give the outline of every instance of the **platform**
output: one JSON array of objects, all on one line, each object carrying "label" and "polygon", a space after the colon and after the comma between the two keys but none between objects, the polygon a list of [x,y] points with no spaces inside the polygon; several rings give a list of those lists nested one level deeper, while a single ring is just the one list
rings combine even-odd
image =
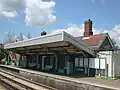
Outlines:
[{"label": "platform", "polygon": [[46,76],[52,78],[58,79],[70,82],[80,83],[90,85],[94,85],[92,86],[107,88],[109,90],[120,90],[120,80],[119,79],[117,80],[107,80],[99,79],[92,77],[78,78],[79,77],[76,78],[65,76],[56,75],[42,72],[36,71],[25,69],[15,67],[7,65],[0,65],[1,68],[1,66],[4,67],[14,69],[16,70],[25,72],[34,74],[39,75]]}]

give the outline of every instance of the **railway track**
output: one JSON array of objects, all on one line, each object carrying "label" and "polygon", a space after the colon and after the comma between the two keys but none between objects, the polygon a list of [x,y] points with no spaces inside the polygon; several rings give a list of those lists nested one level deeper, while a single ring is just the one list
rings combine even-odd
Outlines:
[{"label": "railway track", "polygon": [[13,83],[11,82],[6,81],[4,78],[0,78],[0,85],[5,88],[2,88],[2,90],[22,90],[22,88],[16,87],[15,83],[13,87]]},{"label": "railway track", "polygon": [[1,83],[5,84],[2,86],[7,85],[4,87],[10,88],[7,90],[57,90],[57,89],[44,85],[31,80],[25,78],[12,73],[7,71],[3,69],[4,70],[0,69],[0,83]]}]

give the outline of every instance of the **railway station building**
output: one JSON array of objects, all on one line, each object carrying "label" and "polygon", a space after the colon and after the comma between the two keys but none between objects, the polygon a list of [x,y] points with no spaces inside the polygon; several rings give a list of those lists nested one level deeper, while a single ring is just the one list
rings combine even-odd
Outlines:
[{"label": "railway station building", "polygon": [[58,74],[70,75],[81,76],[91,76],[100,75],[109,77],[113,77],[117,75],[119,75],[119,69],[118,65],[120,62],[118,59],[119,59],[119,53],[115,53],[114,50],[114,46],[110,37],[108,33],[94,34],[93,35],[92,26],[92,22],[90,19],[84,22],[84,32],[83,36],[77,37],[75,37],[71,35],[64,31],[54,32],[56,33],[47,34],[34,38],[33,38],[26,40],[8,44],[4,45],[4,49],[9,51],[9,55],[7,60],[8,64],[12,64],[12,60],[13,61],[16,63],[14,65],[16,66],[33,69],[45,72],[53,73]]}]

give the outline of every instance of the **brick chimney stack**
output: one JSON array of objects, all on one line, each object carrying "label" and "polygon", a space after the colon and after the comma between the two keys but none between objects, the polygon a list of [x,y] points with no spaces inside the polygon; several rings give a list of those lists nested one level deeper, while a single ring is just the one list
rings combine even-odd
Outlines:
[{"label": "brick chimney stack", "polygon": [[84,37],[88,37],[92,35],[93,35],[92,26],[92,21],[90,19],[84,22]]}]

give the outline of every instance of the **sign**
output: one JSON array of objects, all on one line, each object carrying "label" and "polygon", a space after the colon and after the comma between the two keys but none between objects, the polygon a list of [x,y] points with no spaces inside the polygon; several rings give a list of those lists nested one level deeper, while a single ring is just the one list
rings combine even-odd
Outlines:
[{"label": "sign", "polygon": [[67,52],[71,53],[75,53],[76,51],[76,49],[71,48],[67,48]]}]

